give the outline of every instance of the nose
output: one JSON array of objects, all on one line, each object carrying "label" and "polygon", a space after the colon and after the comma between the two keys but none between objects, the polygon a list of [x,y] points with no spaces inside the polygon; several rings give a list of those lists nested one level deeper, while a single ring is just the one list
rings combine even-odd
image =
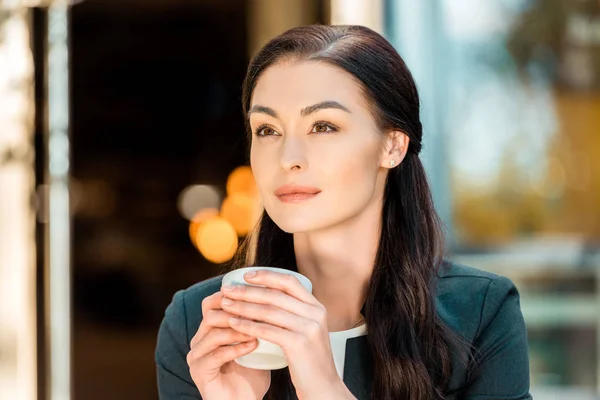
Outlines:
[{"label": "nose", "polygon": [[300,139],[289,136],[286,136],[282,142],[280,160],[280,167],[285,171],[298,171],[305,170],[308,166],[308,164],[303,146]]}]

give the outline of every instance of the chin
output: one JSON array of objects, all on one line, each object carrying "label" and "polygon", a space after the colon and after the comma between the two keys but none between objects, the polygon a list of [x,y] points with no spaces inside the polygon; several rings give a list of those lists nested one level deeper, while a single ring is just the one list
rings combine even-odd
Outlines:
[{"label": "chin", "polygon": [[285,232],[292,234],[297,233],[301,233],[314,230],[316,228],[314,224],[309,221],[305,220],[296,220],[288,218],[283,218],[281,219],[273,220],[278,227]]},{"label": "chin", "polygon": [[302,233],[317,230],[325,227],[324,220],[313,214],[309,216],[299,214],[297,215],[292,215],[289,213],[277,213],[269,214],[276,225],[282,230],[287,233],[293,234],[296,233]]}]

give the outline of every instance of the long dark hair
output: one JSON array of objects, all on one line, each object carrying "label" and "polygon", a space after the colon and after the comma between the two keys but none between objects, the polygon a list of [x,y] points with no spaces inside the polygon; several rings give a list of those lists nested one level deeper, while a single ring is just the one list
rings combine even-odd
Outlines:
[{"label": "long dark hair", "polygon": [[[373,399],[398,399],[421,400],[444,399],[452,373],[452,356],[467,355],[466,343],[443,324],[436,312],[435,297],[438,270],[443,266],[443,237],[440,221],[435,211],[424,168],[418,155],[421,150],[422,130],[419,114],[419,99],[415,83],[403,60],[386,39],[366,27],[313,25],[291,29],[270,41],[251,61],[243,86],[242,98],[244,116],[249,109],[252,94],[260,76],[270,66],[281,61],[320,61],[337,67],[354,76],[361,84],[375,120],[382,132],[393,130],[404,132],[411,139],[407,153],[399,166],[390,170],[386,182],[379,244],[364,309],[368,329],[367,342],[374,366],[371,393]],[[264,210],[255,230],[247,239],[238,256],[238,266],[263,265],[297,270],[292,235],[281,230]],[[287,369],[272,371],[272,382],[266,399],[296,398]]]}]

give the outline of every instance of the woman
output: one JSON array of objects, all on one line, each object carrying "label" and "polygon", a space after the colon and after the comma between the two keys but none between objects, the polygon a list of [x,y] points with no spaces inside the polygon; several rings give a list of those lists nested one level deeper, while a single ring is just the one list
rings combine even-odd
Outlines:
[{"label": "woman", "polygon": [[[284,275],[262,271],[246,281],[266,286],[250,288],[221,287],[221,277],[213,278],[176,293],[161,325],[156,352],[160,398],[164,400],[200,399],[211,400],[246,399],[457,399],[530,399],[526,331],[515,286],[506,278],[442,260],[442,236],[419,154],[422,141],[418,93],[411,74],[393,47],[379,34],[360,26],[307,26],[293,29],[270,41],[250,63],[243,88],[243,108],[250,136],[250,161],[265,210],[255,232],[246,243],[239,266],[260,265],[291,269],[308,277],[314,285],[312,294]],[[256,348],[256,337],[281,345],[289,362],[288,368],[274,371],[249,370],[232,361]],[[328,332],[353,332],[366,322],[369,334],[347,339],[341,371],[332,354]]]}]

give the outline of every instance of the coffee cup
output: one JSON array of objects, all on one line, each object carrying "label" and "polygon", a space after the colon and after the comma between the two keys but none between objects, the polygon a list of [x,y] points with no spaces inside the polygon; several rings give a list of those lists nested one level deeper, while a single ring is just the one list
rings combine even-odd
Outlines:
[{"label": "coffee cup", "polygon": [[[236,358],[235,362],[244,367],[263,370],[274,370],[284,368],[289,365],[281,347],[268,341],[262,339],[258,339],[258,347],[250,353],[246,355]],[[222,281],[222,285],[243,285],[264,287],[264,285],[257,285],[248,283],[244,278],[244,274],[251,271],[264,270],[268,270],[276,272],[295,276],[299,281],[308,291],[312,293],[312,283],[308,278],[296,272],[284,269],[262,266],[254,266],[234,270],[224,275]]]}]

